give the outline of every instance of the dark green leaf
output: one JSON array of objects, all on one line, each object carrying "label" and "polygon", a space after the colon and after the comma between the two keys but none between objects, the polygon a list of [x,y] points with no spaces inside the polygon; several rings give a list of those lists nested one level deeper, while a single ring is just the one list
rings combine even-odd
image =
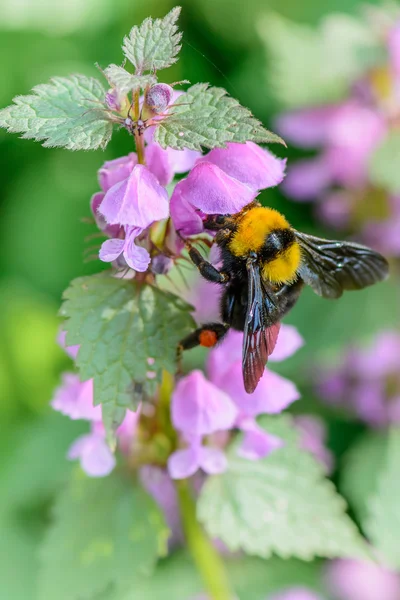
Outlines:
[{"label": "dark green leaf", "polygon": [[308,453],[299,449],[297,434],[288,416],[262,419],[263,428],[285,440],[285,446],[264,459],[252,462],[238,457],[232,447],[229,457],[229,467],[227,473],[209,478],[203,487],[198,506],[198,514],[210,536],[220,538],[233,552],[240,549],[250,554],[268,558],[273,552],[284,558],[295,557],[309,560],[315,556],[337,557],[342,556],[365,557],[367,553],[365,544],[354,524],[347,515],[345,502],[336,492],[332,483],[324,478],[322,466]]},{"label": "dark green leaf", "polygon": [[191,307],[174,295],[151,286],[138,284],[134,281],[113,277],[108,272],[74,280],[64,295],[65,301],[62,308],[62,315],[68,318],[65,324],[68,344],[81,344],[77,360],[82,380],[94,378],[95,404],[103,404],[103,416],[110,431],[122,421],[126,408],[134,409],[144,395],[152,395],[161,379],[163,369],[173,374],[176,369],[176,345],[195,325],[189,313]]},{"label": "dark green leaf", "polygon": [[165,553],[168,533],[162,513],[153,500],[132,480],[124,479],[115,473],[105,479],[89,479],[80,472],[76,472],[76,476],[58,498],[55,508],[53,524],[46,535],[40,554],[41,566],[39,578],[40,599],[77,600],[98,598],[111,587],[115,590],[114,599],[121,598],[128,590],[135,589],[142,577],[151,573],[159,556]]},{"label": "dark green leaf", "polygon": [[123,51],[126,57],[134,66],[138,74],[142,74],[145,71],[149,71],[161,69],[168,67],[177,61],[176,55],[179,53],[181,47],[180,42],[182,35],[178,30],[176,23],[180,13],[180,7],[175,7],[162,19],[156,19],[148,18],[139,26],[134,26],[131,30],[128,36],[124,37],[123,47]]},{"label": "dark green leaf", "polygon": [[5,127],[8,131],[23,133],[22,137],[39,141],[45,140],[43,146],[48,147],[60,146],[72,150],[105,148],[111,137],[112,131],[112,124],[108,119],[104,104],[105,90],[97,80],[83,75],[74,75],[69,77],[54,77],[50,83],[36,86],[33,90],[34,94],[26,96],[17,96],[14,100],[14,104],[0,111],[0,127]]},{"label": "dark green leaf", "polygon": [[225,146],[227,142],[236,142],[243,143],[247,141],[262,143],[278,142],[284,143],[282,139],[264,128],[258,120],[254,118],[249,110],[241,106],[238,101],[228,96],[223,88],[210,87],[206,84],[197,84],[188,89],[183,102],[178,100],[171,108],[171,115],[160,123],[155,130],[155,139],[163,148],[170,147],[177,149],[189,148],[195,150]]}]

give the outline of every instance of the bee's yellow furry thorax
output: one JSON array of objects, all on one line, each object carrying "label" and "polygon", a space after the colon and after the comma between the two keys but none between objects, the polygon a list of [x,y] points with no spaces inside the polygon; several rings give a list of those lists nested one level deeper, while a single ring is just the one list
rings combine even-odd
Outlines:
[{"label": "bee's yellow furry thorax", "polygon": [[[238,257],[245,257],[251,252],[259,252],[265,243],[269,234],[277,230],[291,228],[285,217],[275,210],[267,207],[255,207],[243,212],[243,216],[238,215],[238,226],[236,231],[233,235],[228,247],[232,254]],[[299,266],[301,258],[299,245],[295,242],[280,253],[277,257],[263,265],[262,272],[263,277],[268,280],[275,283],[287,283],[293,281],[296,277],[296,273]]]}]

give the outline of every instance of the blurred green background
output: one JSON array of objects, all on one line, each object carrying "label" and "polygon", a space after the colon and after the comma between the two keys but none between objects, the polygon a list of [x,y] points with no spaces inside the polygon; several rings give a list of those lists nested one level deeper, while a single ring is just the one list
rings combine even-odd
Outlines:
[{"label": "blurred green background", "polygon": [[[0,364],[1,472],[0,522],[6,527],[0,545],[0,572],[1,598],[29,600],[33,596],[36,544],[48,515],[47,510],[52,494],[69,468],[64,456],[69,443],[82,429],[80,425],[50,413],[48,406],[52,391],[68,361],[55,343],[58,324],[57,312],[62,292],[72,278],[100,270],[99,261],[83,262],[83,251],[95,242],[84,242],[95,229],[82,221],[89,216],[89,198],[98,188],[96,173],[102,162],[132,151],[132,140],[123,132],[116,134],[105,152],[74,153],[60,149],[46,149],[31,141],[0,132],[1,173],[2,177],[0,235]],[[175,3],[165,0],[69,0],[0,0],[0,106],[7,106],[15,95],[28,93],[34,85],[46,82],[52,75],[66,75],[76,72],[98,76],[94,62],[103,67],[122,61],[121,40],[130,28],[148,16],[162,17]],[[185,37],[180,61],[164,73],[167,83],[188,78],[191,82],[206,81],[225,88],[270,128],[279,109],[267,85],[268,60],[255,28],[259,17],[272,9],[292,19],[313,24],[331,10],[355,13],[359,7],[358,0],[270,0],[185,0],[180,23]],[[392,323],[398,300],[389,283],[353,296],[346,297],[334,306],[306,292],[290,318],[299,328],[306,341],[305,349],[279,368],[305,389],[314,353],[329,355],[347,341],[369,334],[380,326]],[[274,190],[263,193],[263,199],[287,215],[295,227],[309,231],[316,228],[307,205],[291,203]],[[346,446],[346,436],[341,429],[341,435],[331,443],[341,452]],[[274,148],[282,157],[300,154],[290,149]],[[24,564],[24,578],[16,576],[19,564]],[[306,410],[308,396],[300,409]]]}]

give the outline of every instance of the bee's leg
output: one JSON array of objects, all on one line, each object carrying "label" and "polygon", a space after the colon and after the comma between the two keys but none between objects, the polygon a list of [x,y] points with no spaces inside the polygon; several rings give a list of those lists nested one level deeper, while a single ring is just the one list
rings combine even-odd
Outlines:
[{"label": "bee's leg", "polygon": [[182,369],[181,370],[182,355],[184,350],[188,350],[198,346],[209,347],[214,347],[225,335],[229,329],[230,325],[219,323],[208,323],[195,330],[179,342],[177,349],[177,357],[178,373],[181,373]]},{"label": "bee's leg", "polygon": [[186,246],[188,250],[189,255],[192,261],[199,271],[202,276],[207,280],[211,282],[223,284],[229,280],[229,274],[221,272],[217,269],[209,262],[205,260],[199,251],[190,244],[190,242],[186,241]]}]

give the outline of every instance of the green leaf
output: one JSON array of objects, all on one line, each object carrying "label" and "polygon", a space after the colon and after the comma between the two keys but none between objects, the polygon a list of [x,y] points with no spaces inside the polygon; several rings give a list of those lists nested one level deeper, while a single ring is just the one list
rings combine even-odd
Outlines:
[{"label": "green leaf", "polygon": [[176,55],[178,54],[181,48],[180,42],[182,35],[178,30],[176,23],[180,13],[181,7],[175,7],[162,19],[146,18],[140,26],[134,26],[128,35],[124,39],[122,48],[125,56],[134,66],[139,75],[145,71],[151,71],[166,68],[170,66],[177,61]]},{"label": "green leaf", "polygon": [[40,552],[41,567],[39,578],[40,599],[79,600],[83,598],[97,598],[112,585],[115,591],[113,598],[118,598],[138,584],[143,576],[151,573],[159,556],[165,554],[168,533],[162,513],[152,498],[137,484],[114,473],[107,478],[91,479],[78,472],[70,484],[60,495],[55,506],[53,524],[49,529]]},{"label": "green leaf", "polygon": [[400,159],[400,130],[393,130],[388,135],[371,156],[369,164],[369,174],[371,182],[377,186],[383,187],[392,193],[398,193],[400,190],[400,172],[398,167]]},{"label": "green leaf", "polygon": [[363,525],[368,512],[368,505],[372,496],[376,491],[378,484],[378,477],[383,467],[387,451],[388,437],[386,432],[378,432],[374,431],[365,433],[350,449],[345,456],[342,468],[339,488],[348,500],[352,508]]},{"label": "green leaf", "polygon": [[295,429],[287,416],[262,419],[261,424],[269,432],[282,438],[286,445],[261,461],[250,461],[237,457],[234,446],[229,453],[229,469],[223,474],[209,478],[203,487],[198,506],[198,515],[211,537],[219,538],[233,551],[242,550],[249,554],[267,558],[274,553],[284,558],[293,557],[309,560],[316,556],[337,557],[342,556],[365,557],[367,553],[365,544],[354,524],[345,512],[346,506],[342,497],[337,494],[332,483],[323,477],[323,469],[308,452],[300,450]]},{"label": "green leaf", "polygon": [[0,127],[5,127],[8,131],[23,133],[22,137],[39,141],[45,140],[43,147],[65,147],[71,150],[105,148],[111,137],[112,131],[112,124],[108,119],[104,103],[105,91],[101,84],[95,79],[81,75],[74,75],[69,77],[55,77],[47,84],[39,85],[32,89],[33,95],[14,97],[14,104],[0,111]]},{"label": "green leaf", "polygon": [[144,395],[153,395],[162,377],[163,369],[173,374],[176,369],[176,346],[181,339],[196,326],[189,313],[191,307],[174,295],[149,285],[138,284],[134,281],[113,277],[107,272],[74,280],[64,295],[65,301],[60,314],[68,318],[64,326],[67,332],[67,344],[80,344],[77,362],[82,380],[94,378],[94,388],[95,404],[102,404],[104,420],[109,432],[121,423],[127,408],[134,409]]},{"label": "green leaf", "polygon": [[349,85],[365,68],[365,53],[378,45],[370,32],[370,28],[352,16],[341,14],[330,15],[324,19],[318,29],[305,24],[293,22],[275,13],[270,13],[259,20],[258,31],[265,45],[269,59],[268,80],[274,94],[279,102],[290,108],[294,108],[327,102],[331,103],[341,98],[346,94]]},{"label": "green leaf", "polygon": [[104,70],[104,74],[111,85],[116,87],[123,95],[135,89],[139,88],[143,89],[147,86],[153,85],[157,82],[157,78],[153,75],[133,75],[127,71],[123,67],[111,64]]},{"label": "green leaf", "polygon": [[377,489],[375,493],[368,503],[369,515],[365,522],[365,527],[374,545],[390,566],[396,569],[400,569],[400,548],[399,544],[400,534],[400,505],[399,501],[400,493],[399,467],[400,461],[400,428],[393,428],[390,432],[388,446],[385,463],[379,477]]},{"label": "green leaf", "polygon": [[176,149],[186,148],[196,150],[207,148],[223,147],[228,142],[240,142],[253,141],[259,143],[279,142],[284,144],[283,140],[278,136],[265,129],[249,110],[241,106],[238,101],[226,95],[227,93],[223,88],[211,87],[206,84],[197,84],[189,88],[185,96],[184,103],[180,104],[178,100],[171,108],[171,115],[163,120],[157,127],[155,131],[155,140],[164,148],[170,147]]},{"label": "green leaf", "polygon": [[[264,600],[271,595],[292,586],[305,586],[316,591],[321,591],[320,575],[321,567],[318,563],[307,563],[296,560],[282,560],[274,557],[268,561],[247,556],[233,557],[226,556],[224,562],[230,580],[238,598],[245,600]],[[187,600],[198,596],[204,589],[204,584],[201,580],[192,560],[184,551],[177,551],[159,563],[151,578],[146,579],[142,584],[126,596],[123,600],[163,600],[167,599],[180,600]],[[115,600],[113,596],[111,596],[100,600]]]}]

